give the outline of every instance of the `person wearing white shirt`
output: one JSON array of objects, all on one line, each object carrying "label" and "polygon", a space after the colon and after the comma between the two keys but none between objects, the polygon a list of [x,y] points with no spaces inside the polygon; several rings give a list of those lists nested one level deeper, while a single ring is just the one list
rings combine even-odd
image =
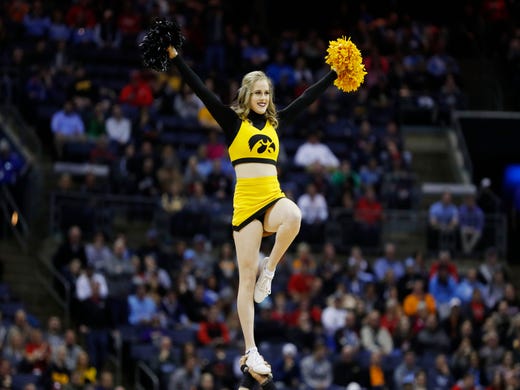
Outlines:
[{"label": "person wearing white shirt", "polygon": [[329,214],[327,202],[325,197],[317,191],[316,185],[313,183],[309,183],[305,192],[297,199],[297,204],[301,211],[302,215],[301,229],[300,233],[302,240],[312,244],[317,244],[323,241],[324,226]]},{"label": "person wearing white shirt", "polygon": [[130,141],[132,125],[130,119],[124,116],[121,107],[122,106],[115,104],[112,109],[112,114],[106,121],[106,131],[108,135],[110,140],[115,142],[120,145],[126,145]]},{"label": "person wearing white shirt", "polygon": [[347,313],[346,309],[342,307],[342,295],[338,293],[331,297],[331,301],[323,311],[322,313],[321,320],[325,332],[329,337],[333,337],[337,331],[345,326],[346,322]]},{"label": "person wearing white shirt", "polygon": [[94,269],[91,265],[87,265],[86,269],[83,271],[76,281],[76,296],[79,301],[83,301],[89,298],[92,294],[92,287],[93,283],[97,283],[99,286],[99,291],[100,297],[105,298],[108,296],[108,288],[106,280],[103,274],[94,271]]},{"label": "person wearing white shirt", "polygon": [[340,161],[330,148],[331,147],[320,141],[320,132],[314,128],[309,134],[306,142],[300,145],[297,149],[294,158],[294,163],[298,166],[307,168],[311,168],[316,165],[322,166],[328,170],[332,170],[339,167]]}]

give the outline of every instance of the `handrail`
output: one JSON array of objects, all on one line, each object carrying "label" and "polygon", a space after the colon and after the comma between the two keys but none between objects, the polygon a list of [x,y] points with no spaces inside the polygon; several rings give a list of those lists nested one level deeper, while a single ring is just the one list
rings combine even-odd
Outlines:
[{"label": "handrail", "polygon": [[71,294],[71,289],[69,284],[60,272],[40,255],[37,256],[39,261],[46,269],[52,276],[54,280],[57,280],[64,289],[65,299],[61,298],[54,288],[49,284],[49,280],[43,276],[39,272],[37,276],[39,280],[45,288],[49,294],[53,296],[53,297],[63,309],[64,313],[64,323],[67,328],[70,324],[71,316],[70,317]]},{"label": "handrail", "polygon": [[[142,361],[138,361],[135,373],[135,385],[136,389],[151,390],[159,390],[159,380],[156,374]],[[141,370],[147,376],[152,383],[152,389],[149,389],[142,386],[141,381]]]},{"label": "handrail", "polygon": [[[37,134],[25,121],[20,114],[18,109],[14,106],[10,104],[5,104],[1,106],[0,113],[4,113],[6,115],[2,115],[4,124],[11,122],[15,126],[7,126],[6,130],[14,134],[14,129],[16,129],[16,137],[12,137],[12,142],[16,143],[17,147],[21,150],[27,160],[32,162],[33,158],[39,158],[42,154],[42,146],[36,134]],[[20,137],[20,140],[16,139]]]},{"label": "handrail", "polygon": [[471,181],[473,178],[473,163],[472,163],[468,147],[460,126],[459,117],[459,113],[455,110],[452,114],[452,122],[453,126],[452,127],[457,139],[457,142],[464,161],[464,167],[467,171]]}]

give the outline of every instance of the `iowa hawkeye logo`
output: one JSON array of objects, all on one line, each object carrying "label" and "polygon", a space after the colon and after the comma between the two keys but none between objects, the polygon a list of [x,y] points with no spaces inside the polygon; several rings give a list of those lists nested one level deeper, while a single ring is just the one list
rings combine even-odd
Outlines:
[{"label": "iowa hawkeye logo", "polygon": [[266,152],[272,153],[276,151],[276,146],[270,137],[262,134],[258,134],[251,137],[248,142],[250,151],[254,149],[253,148],[257,147],[256,152],[260,154]]}]

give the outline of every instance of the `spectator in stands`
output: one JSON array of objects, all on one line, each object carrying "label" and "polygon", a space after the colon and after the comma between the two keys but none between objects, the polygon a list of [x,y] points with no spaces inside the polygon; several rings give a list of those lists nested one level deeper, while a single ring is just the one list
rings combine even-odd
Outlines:
[{"label": "spectator in stands", "polygon": [[66,366],[69,371],[73,372],[77,364],[78,359],[80,354],[83,352],[83,348],[78,344],[77,340],[77,336],[76,332],[72,329],[66,329],[64,339],[65,339],[66,357]]},{"label": "spectator in stands", "polygon": [[109,304],[107,300],[107,296],[103,295],[102,286],[97,283],[93,283],[91,296],[81,301],[81,309],[79,317],[80,324],[79,328],[85,339],[86,348],[93,366],[98,370],[102,369],[107,361],[107,357],[110,346],[110,332],[113,327]]},{"label": "spectator in stands", "polygon": [[436,314],[436,306],[434,297],[426,290],[425,283],[423,279],[416,279],[413,284],[413,288],[412,292],[405,297],[403,303],[403,308],[404,314],[410,317],[415,317],[418,312],[419,306],[424,305],[426,308],[428,313],[432,314]]},{"label": "spectator in stands", "polygon": [[17,184],[18,180],[23,172],[25,164],[22,158],[19,153],[12,149],[10,143],[3,137],[0,141],[0,185],[5,184],[12,187]]},{"label": "spectator in stands", "polygon": [[168,389],[191,389],[196,387],[200,380],[201,374],[201,365],[198,359],[195,355],[191,355],[187,357],[182,366],[175,370],[169,378]]},{"label": "spectator in stands", "polygon": [[105,125],[107,134],[110,142],[111,142],[113,149],[117,152],[121,150],[130,142],[132,134],[132,124],[130,119],[124,115],[121,105],[115,104],[112,108],[111,114],[106,120]]},{"label": "spectator in stands", "polygon": [[486,177],[481,180],[479,188],[476,195],[476,201],[478,205],[482,210],[485,215],[489,214],[493,214],[501,212],[502,208],[502,203],[499,196],[496,194],[492,188],[492,181]]},{"label": "spectator in stands", "polygon": [[51,350],[49,344],[44,339],[42,330],[38,328],[33,328],[30,333],[29,339],[25,346],[25,352],[24,359],[22,363],[22,371],[23,371],[37,375],[42,375],[46,370],[50,362],[51,356]]},{"label": "spectator in stands", "polygon": [[53,353],[52,359],[50,360],[49,365],[42,377],[42,381],[45,387],[51,389],[57,388],[61,388],[65,385],[70,382],[70,372],[66,366],[66,348],[64,345],[60,345]]},{"label": "spectator in stands", "polygon": [[186,124],[198,124],[198,116],[199,112],[203,106],[203,104],[199,97],[195,94],[188,84],[183,84],[182,88],[179,94],[176,95],[174,99],[174,108],[175,112],[179,117],[183,119]]},{"label": "spectator in stands", "polygon": [[105,134],[103,134],[96,139],[94,146],[90,151],[89,155],[89,159],[92,164],[109,165],[109,166],[115,162],[117,158],[117,156],[110,147],[110,141],[109,137]]},{"label": "spectator in stands", "polygon": [[145,80],[144,76],[145,75],[138,71],[132,71],[130,75],[130,80],[121,90],[119,96],[119,104],[124,105],[128,105],[130,109],[136,109],[144,107],[150,107],[153,103],[153,92],[149,83]]},{"label": "spectator in stands", "polygon": [[486,377],[489,382],[491,382],[493,377],[494,370],[496,370],[501,363],[506,350],[499,342],[499,336],[496,330],[492,328],[486,332],[483,336],[484,345],[479,349],[478,353],[481,360],[482,365],[485,369]]},{"label": "spectator in stands", "polygon": [[59,8],[52,9],[52,11],[48,34],[49,41],[58,45],[62,42],[66,42],[70,39],[71,32],[70,28],[65,22],[64,10]]},{"label": "spectator in stands", "polygon": [[107,282],[104,275],[96,270],[92,265],[87,265],[82,271],[76,282],[75,290],[76,298],[81,302],[93,296],[94,290],[98,291],[100,297],[105,298],[108,296],[108,289]]},{"label": "spectator in stands", "polygon": [[72,259],[79,259],[82,266],[86,266],[87,262],[85,247],[82,237],[82,231],[80,227],[75,224],[68,229],[67,239],[61,244],[59,246],[53,257],[53,264],[56,269],[62,273],[65,271],[65,267],[69,265]]},{"label": "spectator in stands", "polygon": [[160,383],[160,389],[164,389],[167,388],[169,378],[173,373],[179,364],[180,362],[173,352],[173,344],[170,337],[165,335],[160,338],[158,351],[155,354],[150,360],[149,365],[152,370],[158,378]]},{"label": "spectator in stands", "polygon": [[447,268],[449,274],[458,282],[459,280],[459,275],[458,268],[456,263],[452,261],[451,252],[447,250],[440,250],[438,254],[438,258],[431,263],[428,275],[428,278],[431,279],[438,271],[441,266]]},{"label": "spectator in stands", "polygon": [[436,273],[432,277],[429,282],[429,291],[435,299],[437,311],[441,319],[445,318],[449,312],[450,307],[449,307],[451,299],[455,297],[457,282],[454,277],[450,274],[447,265],[441,265]]},{"label": "spectator in stands", "polygon": [[374,389],[383,388],[387,387],[386,383],[391,384],[392,380],[391,375],[383,366],[384,353],[377,351],[370,353],[368,370],[369,378],[369,387]]},{"label": "spectator in stands", "polygon": [[326,199],[323,194],[319,193],[315,183],[309,183],[306,187],[306,192],[298,197],[297,202],[302,214],[302,220],[300,234],[301,240],[311,244],[321,244],[323,242],[325,227],[328,217],[328,205]]},{"label": "spectator in stands", "polygon": [[128,296],[128,311],[129,309],[128,322],[132,325],[150,325],[153,319],[158,313],[157,306],[155,302],[148,294],[149,287],[143,283],[138,283],[135,287],[135,293]]},{"label": "spectator in stands", "polygon": [[90,357],[86,351],[81,351],[78,355],[76,365],[73,370],[71,376],[78,375],[78,379],[79,384],[84,385],[90,384],[95,385],[97,382],[97,371],[95,367],[91,365]]},{"label": "spectator in stands", "polygon": [[443,353],[439,353],[434,356],[434,365],[428,369],[428,389],[451,389],[454,383],[454,379],[448,362],[447,356]]},{"label": "spectator in stands", "polygon": [[172,266],[168,262],[168,254],[164,251],[163,246],[161,240],[161,236],[158,230],[154,228],[150,228],[146,233],[145,241],[137,248],[136,253],[143,260],[145,256],[150,255],[154,257],[156,263],[155,266],[166,269]]},{"label": "spectator in stands", "polygon": [[300,145],[297,149],[294,156],[294,161],[295,165],[305,168],[310,171],[315,171],[316,166],[323,167],[328,171],[338,168],[340,164],[340,161],[330,148],[330,147],[321,141],[321,131],[317,128],[311,128],[308,132],[306,142]]},{"label": "spectator in stands", "polygon": [[137,194],[142,196],[149,197],[154,197],[160,194],[159,182],[157,176],[157,168],[155,164],[154,159],[150,157],[146,157],[142,162],[142,167],[136,178]]},{"label": "spectator in stands", "polygon": [[355,204],[354,211],[355,212],[354,216],[356,223],[356,240],[361,246],[372,247],[378,246],[380,239],[382,226],[381,224],[384,217],[382,203],[377,198],[375,189],[371,186],[366,186],[363,196],[360,196]]},{"label": "spectator in stands", "polygon": [[317,389],[324,390],[329,388],[333,380],[333,374],[332,365],[328,358],[328,353],[327,346],[322,342],[316,340],[312,353],[301,360],[300,365],[300,369],[302,377],[302,381],[306,390]]},{"label": "spectator in stands", "polygon": [[221,346],[228,346],[231,340],[228,327],[225,322],[221,318],[220,307],[216,304],[209,307],[206,317],[206,319],[200,322],[197,335],[197,339],[200,345],[214,347]]},{"label": "spectator in stands", "polygon": [[102,231],[96,231],[93,236],[92,241],[87,243],[85,246],[85,250],[87,262],[87,264],[92,265],[96,270],[101,268],[105,264],[109,261],[112,255],[111,249],[107,243],[107,238],[106,234]]},{"label": "spectator in stands", "polygon": [[15,368],[11,362],[5,356],[0,359],[0,388],[9,389],[12,387],[13,376],[16,373]]},{"label": "spectator in stands", "polygon": [[53,113],[51,119],[51,129],[53,134],[55,147],[55,151],[60,159],[63,155],[63,147],[66,142],[83,142],[85,138],[85,126],[82,118],[75,110],[74,103],[70,100],[66,100],[62,109]]},{"label": "spectator in stands", "polygon": [[211,171],[207,176],[204,182],[205,184],[206,193],[211,197],[219,201],[225,201],[231,199],[233,190],[233,182],[232,178],[223,171],[222,163],[222,159],[213,159],[212,162],[212,167]]},{"label": "spectator in stands", "polygon": [[327,306],[323,310],[321,314],[321,322],[323,327],[324,333],[327,338],[332,341],[333,338],[338,331],[346,325],[347,310],[343,306],[343,295],[340,293],[336,293],[327,300]]},{"label": "spectator in stands", "polygon": [[340,162],[340,166],[335,170],[331,174],[330,179],[334,193],[334,198],[338,204],[341,202],[341,194],[347,192],[354,196],[358,196],[360,191],[361,181],[358,173],[354,170],[350,161],[345,159]]},{"label": "spectator in stands", "polygon": [[384,245],[384,253],[382,257],[377,258],[373,265],[374,271],[375,276],[378,281],[382,281],[384,279],[387,272],[390,268],[393,271],[395,278],[400,279],[404,274],[404,268],[401,260],[396,258],[396,248],[394,243],[389,242]]},{"label": "spectator in stands", "polygon": [[340,329],[336,332],[334,336],[335,342],[335,351],[340,351],[343,347],[347,345],[353,347],[357,352],[362,344],[361,343],[359,333],[359,329],[357,321],[356,315],[352,309],[348,309],[345,314],[345,326]]},{"label": "spectator in stands", "polygon": [[465,275],[461,279],[456,288],[455,295],[465,304],[471,301],[473,295],[473,291],[476,289],[483,291],[484,285],[479,281],[478,276],[478,271],[476,267],[471,267],[466,270]]},{"label": "spectator in stands", "polygon": [[25,353],[25,349],[26,339],[20,331],[16,329],[14,329],[8,333],[6,340],[6,344],[2,351],[2,357],[6,359],[11,364],[12,368],[17,370],[21,368]]},{"label": "spectator in stands", "polygon": [[462,250],[465,255],[469,255],[473,254],[482,236],[484,225],[485,216],[482,210],[478,205],[474,196],[472,194],[465,197],[464,203],[459,208],[460,234]]},{"label": "spectator in stands", "polygon": [[415,377],[420,368],[420,366],[417,361],[415,352],[413,350],[409,350],[404,352],[403,360],[396,368],[393,374],[394,385],[396,389],[402,389],[406,378],[409,376]]},{"label": "spectator in stands", "polygon": [[429,249],[434,250],[439,249],[439,245],[443,246],[440,249],[453,249],[456,236],[456,230],[459,226],[459,215],[458,208],[453,204],[451,192],[445,191],[442,195],[441,200],[435,202],[430,206],[429,211],[428,236]]},{"label": "spectator in stands", "polygon": [[158,310],[159,310],[163,323],[165,323],[167,327],[174,327],[178,325],[188,325],[188,320],[185,309],[179,300],[177,291],[174,288],[170,288],[161,299]]},{"label": "spectator in stands", "polygon": [[393,350],[393,341],[390,332],[385,328],[381,326],[381,313],[377,310],[374,309],[368,313],[364,320],[364,324],[361,329],[360,333],[361,339],[361,344],[363,348],[372,353],[380,353],[384,356],[389,355]]},{"label": "spectator in stands", "polygon": [[489,309],[496,309],[496,305],[504,298],[505,293],[506,283],[505,276],[503,271],[497,270],[493,275],[491,282],[484,287],[482,294],[484,301],[486,305]]},{"label": "spectator in stands", "polygon": [[98,47],[102,49],[117,49],[120,47],[122,38],[121,33],[117,25],[114,15],[114,11],[109,8],[103,9],[102,19],[94,26],[95,41]]},{"label": "spectator in stands", "polygon": [[382,168],[378,161],[375,157],[369,157],[367,163],[362,165],[359,170],[360,179],[362,188],[366,188],[370,187],[374,188],[375,192],[379,195],[383,177],[383,173]]},{"label": "spectator in stands", "polygon": [[49,17],[45,12],[45,10],[41,1],[37,0],[32,3],[32,6],[29,12],[25,14],[23,21],[23,25],[25,30],[25,35],[27,39],[32,40],[32,39],[45,38],[47,35],[50,27],[51,21]]},{"label": "spectator in stands", "polygon": [[156,257],[151,253],[147,253],[143,259],[143,264],[144,266],[142,278],[145,284],[152,285],[158,289],[159,296],[164,296],[165,292],[169,290],[172,286],[172,282],[170,276],[167,271],[163,268],[159,266]]},{"label": "spectator in stands", "polygon": [[417,335],[416,344],[416,352],[424,358],[431,358],[436,356],[439,354],[449,353],[451,343],[445,331],[440,326],[437,314],[433,313],[427,314],[425,326]]},{"label": "spectator in stands", "polygon": [[490,284],[493,279],[493,275],[497,272],[502,271],[507,276],[507,272],[506,265],[499,259],[499,255],[497,249],[492,246],[485,251],[484,262],[481,263],[478,268],[479,278],[484,284]]},{"label": "spectator in stands", "polygon": [[55,353],[58,347],[64,344],[64,337],[62,329],[62,323],[60,317],[56,316],[50,316],[47,321],[47,328],[44,334],[44,338],[49,345],[54,356]]},{"label": "spectator in stands", "polygon": [[341,350],[340,355],[335,357],[333,363],[333,384],[336,386],[346,387],[353,382],[359,384],[363,389],[369,386],[369,375],[367,369],[361,365],[356,355],[358,349],[349,345],[345,345]]}]

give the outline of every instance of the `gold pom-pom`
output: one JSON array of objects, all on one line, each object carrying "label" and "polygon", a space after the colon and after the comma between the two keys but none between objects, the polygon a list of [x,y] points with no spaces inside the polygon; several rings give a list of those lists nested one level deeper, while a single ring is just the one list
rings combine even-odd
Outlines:
[{"label": "gold pom-pom", "polygon": [[325,60],[337,74],[338,76],[334,82],[334,85],[345,92],[349,92],[357,90],[363,82],[364,78],[367,73],[364,66],[362,56],[360,51],[354,43],[348,38],[342,37],[334,41],[330,41]]}]

